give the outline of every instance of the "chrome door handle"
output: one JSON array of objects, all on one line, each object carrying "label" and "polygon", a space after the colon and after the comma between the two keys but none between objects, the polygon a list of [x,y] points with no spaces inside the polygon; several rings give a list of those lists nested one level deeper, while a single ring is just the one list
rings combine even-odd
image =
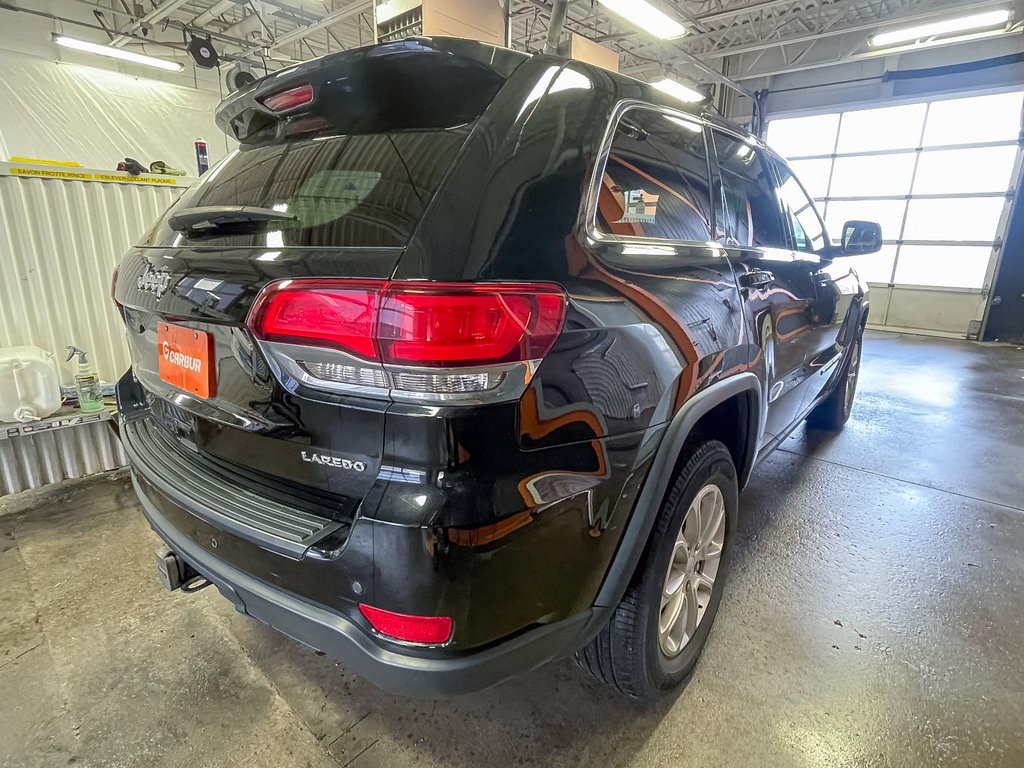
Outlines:
[{"label": "chrome door handle", "polygon": [[770,271],[762,270],[752,270],[741,274],[738,278],[738,282],[741,288],[756,288],[766,286],[774,281],[774,276]]}]

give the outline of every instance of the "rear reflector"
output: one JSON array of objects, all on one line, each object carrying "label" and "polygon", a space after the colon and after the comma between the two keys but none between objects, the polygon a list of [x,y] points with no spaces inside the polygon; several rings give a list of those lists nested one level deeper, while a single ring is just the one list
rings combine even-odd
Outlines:
[{"label": "rear reflector", "polygon": [[[389,282],[340,279],[328,280],[297,279],[271,284],[259,294],[247,322],[257,339],[336,349],[365,360],[400,366],[457,368],[539,360],[548,353],[562,329],[567,301],[562,288],[548,284],[452,284],[417,282]],[[444,383],[455,391],[474,391],[488,388],[493,382],[471,377]],[[329,378],[346,379],[352,372],[337,370]]]},{"label": "rear reflector", "polygon": [[359,610],[375,630],[386,637],[404,642],[434,645],[445,644],[451,637],[454,623],[450,617],[415,616],[397,613],[359,603]]},{"label": "rear reflector", "polygon": [[263,98],[262,102],[267,108],[277,112],[285,112],[309,104],[313,101],[313,87],[309,84],[299,85],[270,95]]}]

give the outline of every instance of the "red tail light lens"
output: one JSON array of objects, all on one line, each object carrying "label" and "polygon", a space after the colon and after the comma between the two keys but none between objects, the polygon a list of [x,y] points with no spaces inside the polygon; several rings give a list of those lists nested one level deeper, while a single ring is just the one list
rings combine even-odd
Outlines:
[{"label": "red tail light lens", "polygon": [[263,98],[262,102],[267,108],[277,112],[285,112],[309,104],[313,101],[313,88],[309,83],[275,93]]},{"label": "red tail light lens", "polygon": [[561,288],[546,284],[455,284],[345,280],[296,280],[272,284],[261,292],[250,313],[248,324],[256,336],[263,340],[334,348],[367,359],[387,364],[432,367],[467,367],[542,359],[557,339],[564,321],[567,298]]},{"label": "red tail light lens", "polygon": [[272,284],[260,294],[250,313],[248,324],[255,335],[262,340],[335,348],[368,359],[377,359],[377,352],[374,335],[383,281],[330,281],[298,280]]},{"label": "red tail light lens", "polygon": [[382,303],[378,337],[383,361],[395,364],[437,367],[483,365],[543,358],[556,340],[564,321],[565,297],[560,288],[543,285],[488,285],[466,286],[447,284],[425,284],[420,286],[393,282],[387,289]]},{"label": "red tail light lens", "polygon": [[421,616],[401,614],[359,603],[359,610],[375,630],[384,636],[405,642],[434,645],[445,644],[451,637],[454,623],[450,617]]}]

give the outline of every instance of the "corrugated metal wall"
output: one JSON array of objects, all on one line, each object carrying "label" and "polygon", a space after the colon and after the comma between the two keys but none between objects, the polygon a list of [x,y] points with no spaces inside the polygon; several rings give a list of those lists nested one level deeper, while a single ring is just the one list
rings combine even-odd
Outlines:
[{"label": "corrugated metal wall", "polygon": [[63,480],[81,477],[127,465],[127,461],[119,440],[111,430],[108,422],[95,422],[67,428],[0,440],[0,496],[27,490]]},{"label": "corrugated metal wall", "polygon": [[[88,350],[102,380],[113,382],[128,368],[128,359],[123,329],[109,295],[113,268],[133,242],[137,240],[183,190],[158,186],[0,176],[0,347],[31,345],[54,351],[62,362],[65,346],[71,343]],[[65,385],[71,382],[71,368],[61,365]]]}]

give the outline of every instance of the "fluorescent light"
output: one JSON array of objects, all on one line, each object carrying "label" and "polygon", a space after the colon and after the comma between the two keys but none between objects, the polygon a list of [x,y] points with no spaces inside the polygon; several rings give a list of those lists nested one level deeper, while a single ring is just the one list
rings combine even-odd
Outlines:
[{"label": "fluorescent light", "polygon": [[694,89],[668,78],[664,78],[651,84],[653,88],[684,102],[700,102],[706,97]]},{"label": "fluorescent light", "polygon": [[53,42],[60,46],[92,53],[99,55],[123,60],[168,71],[182,71],[183,67],[181,64],[113,47],[80,40],[60,35],[54,35]]},{"label": "fluorescent light", "polygon": [[880,33],[870,38],[870,45],[877,47],[905,43],[946,34],[958,33],[998,26],[1006,23],[1011,15],[1009,10],[1003,9],[944,20]]},{"label": "fluorescent light", "polygon": [[683,119],[675,116],[666,115],[665,118],[676,125],[694,133],[700,133],[702,129],[700,123]]},{"label": "fluorescent light", "polygon": [[678,22],[645,0],[597,0],[600,4],[626,21],[657,38],[666,40],[678,38],[686,34],[687,30]]}]

